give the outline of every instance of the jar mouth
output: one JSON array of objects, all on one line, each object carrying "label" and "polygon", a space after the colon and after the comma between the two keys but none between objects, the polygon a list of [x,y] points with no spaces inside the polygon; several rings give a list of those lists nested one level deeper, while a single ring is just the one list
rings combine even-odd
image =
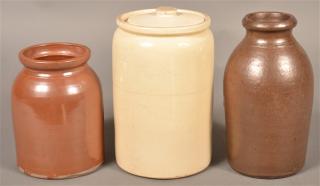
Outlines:
[{"label": "jar mouth", "polygon": [[288,13],[280,12],[255,12],[248,14],[243,18],[242,23],[244,27],[248,30],[265,31],[280,31],[289,30],[295,27],[297,23],[297,22],[296,18],[292,15]]},{"label": "jar mouth", "polygon": [[90,49],[84,45],[72,43],[60,42],[55,42],[53,43],[46,43],[34,45],[28,47],[21,50],[19,54],[19,57],[23,65],[29,68],[43,70],[55,70],[72,68],[83,64],[87,62],[90,56]]}]

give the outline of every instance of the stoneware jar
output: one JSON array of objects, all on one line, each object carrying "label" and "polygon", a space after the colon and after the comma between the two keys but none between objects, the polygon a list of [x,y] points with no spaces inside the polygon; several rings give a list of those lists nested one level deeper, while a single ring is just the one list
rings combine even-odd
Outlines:
[{"label": "stoneware jar", "polygon": [[140,10],[126,13],[118,17],[117,22],[119,27],[115,32],[113,42],[113,88],[115,123],[116,161],[123,170],[139,176],[162,179],[178,178],[191,175],[203,170],[208,166],[211,158],[211,103],[213,76],[213,35],[209,28],[210,24],[210,18],[202,13],[168,7],[160,7],[155,9]]},{"label": "stoneware jar", "polygon": [[305,52],[295,39],[292,32],[297,22],[294,16],[286,13],[278,12],[258,12],[246,15],[242,22],[247,31],[246,36],[233,52],[226,67],[224,79],[224,96],[226,116],[228,155],[229,162],[233,169],[245,175],[263,178],[272,178],[285,177],[297,173],[303,166],[305,160],[313,96],[313,74],[311,65]]},{"label": "stoneware jar", "polygon": [[16,145],[17,163],[20,170],[28,175],[40,178],[49,179],[55,179],[68,178],[82,175],[93,171],[103,163],[103,119],[101,91],[99,81],[93,70],[86,64],[90,56],[90,50],[83,45],[67,43],[48,43],[31,46],[22,50],[19,55],[21,61],[24,67],[17,77],[14,83],[12,93],[12,108]]}]

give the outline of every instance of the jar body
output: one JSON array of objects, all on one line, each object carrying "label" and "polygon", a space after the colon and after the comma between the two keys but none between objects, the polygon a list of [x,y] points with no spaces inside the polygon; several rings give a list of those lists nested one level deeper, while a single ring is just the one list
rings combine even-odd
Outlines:
[{"label": "jar body", "polygon": [[207,167],[211,158],[211,112],[213,73],[213,37],[211,31],[207,29],[201,32],[187,35],[167,36],[140,35],[131,33],[118,28],[115,33],[113,43],[113,93],[114,99],[116,158],[118,165],[123,169],[133,174],[146,177],[164,179],[182,177],[196,173]]},{"label": "jar body", "polygon": [[17,163],[21,171],[31,176],[48,179],[56,179],[73,177],[88,173],[96,169],[103,161],[103,123],[102,100],[100,86],[98,79],[93,71],[87,64],[70,69],[60,70],[36,70],[24,68],[17,77],[13,86],[12,97],[12,108],[16,146],[17,158]]},{"label": "jar body", "polygon": [[311,65],[304,51],[294,38],[290,29],[285,31],[271,32],[248,31],[244,40],[240,43],[231,56],[226,68],[224,80],[224,94],[226,117],[228,153],[228,160],[232,167],[237,171],[243,174],[255,177],[269,178],[284,177],[294,174],[300,170],[303,166],[305,159],[312,106],[313,94],[313,77]]}]

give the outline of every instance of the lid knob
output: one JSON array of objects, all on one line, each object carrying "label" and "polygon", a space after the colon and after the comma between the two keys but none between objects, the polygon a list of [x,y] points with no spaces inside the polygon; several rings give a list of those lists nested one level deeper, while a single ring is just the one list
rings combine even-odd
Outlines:
[{"label": "lid knob", "polygon": [[177,15],[177,9],[173,7],[163,6],[156,8],[156,14],[161,15]]}]

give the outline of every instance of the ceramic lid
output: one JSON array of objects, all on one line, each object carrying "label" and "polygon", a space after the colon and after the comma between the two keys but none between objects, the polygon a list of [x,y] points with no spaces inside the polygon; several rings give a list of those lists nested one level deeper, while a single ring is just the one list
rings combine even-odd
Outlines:
[{"label": "ceramic lid", "polygon": [[118,26],[123,29],[129,31],[138,33],[151,34],[161,35],[182,34],[197,32],[205,29],[210,26],[210,18],[206,15],[199,12],[192,11],[188,10],[178,9],[171,7],[157,7],[159,8],[153,9],[140,10],[126,13],[118,17],[117,22]]}]

